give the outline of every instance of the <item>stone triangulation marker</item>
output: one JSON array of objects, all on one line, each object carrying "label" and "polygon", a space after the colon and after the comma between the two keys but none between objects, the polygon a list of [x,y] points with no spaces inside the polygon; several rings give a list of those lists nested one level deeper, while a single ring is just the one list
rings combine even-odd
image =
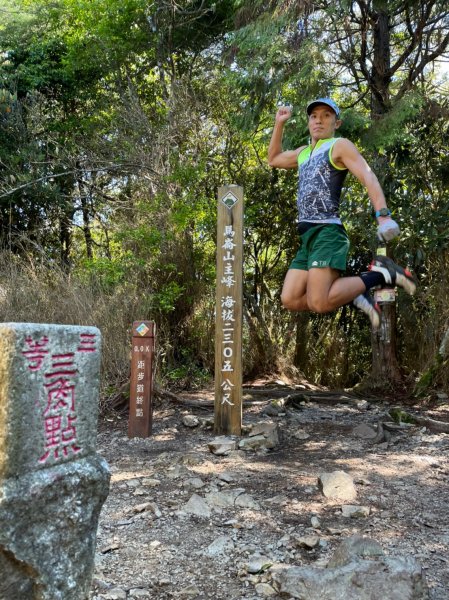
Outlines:
[{"label": "stone triangulation marker", "polygon": [[108,493],[110,476],[107,464],[95,451],[96,446],[101,338],[99,330],[92,327],[13,323],[2,323],[0,329],[0,599],[23,600],[83,600],[88,597],[93,570],[97,525],[101,508]]}]

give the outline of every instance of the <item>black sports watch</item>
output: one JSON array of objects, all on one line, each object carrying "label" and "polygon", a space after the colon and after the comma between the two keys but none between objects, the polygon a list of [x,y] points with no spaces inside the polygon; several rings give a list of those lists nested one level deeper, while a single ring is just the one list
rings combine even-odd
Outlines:
[{"label": "black sports watch", "polygon": [[391,211],[387,208],[382,208],[379,210],[375,211],[375,217],[387,217],[391,215]]}]

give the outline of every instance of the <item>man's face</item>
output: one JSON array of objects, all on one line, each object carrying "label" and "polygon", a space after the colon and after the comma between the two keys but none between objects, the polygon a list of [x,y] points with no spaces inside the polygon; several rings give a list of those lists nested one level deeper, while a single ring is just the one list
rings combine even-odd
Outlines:
[{"label": "man's face", "polygon": [[311,137],[315,140],[324,139],[333,137],[335,130],[340,126],[341,121],[337,119],[336,113],[331,108],[324,104],[319,104],[314,107],[309,116],[308,122],[308,126]]}]

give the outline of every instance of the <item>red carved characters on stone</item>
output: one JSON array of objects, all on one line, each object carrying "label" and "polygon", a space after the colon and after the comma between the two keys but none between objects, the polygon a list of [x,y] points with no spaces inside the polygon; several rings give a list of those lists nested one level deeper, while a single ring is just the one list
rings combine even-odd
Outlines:
[{"label": "red carved characters on stone", "polygon": [[76,396],[73,378],[77,372],[75,364],[75,354],[70,352],[62,354],[55,354],[51,355],[52,362],[50,370],[44,374],[47,402],[44,412],[45,452],[39,459],[39,463],[46,463],[51,456],[56,460],[81,451],[77,443],[76,424],[77,417],[76,412]]},{"label": "red carved characters on stone", "polygon": [[51,458],[57,461],[81,451],[77,438],[76,383],[78,368],[75,363],[78,354],[89,354],[97,352],[97,338],[95,333],[85,331],[80,333],[75,352],[62,352],[50,354],[49,339],[46,335],[38,339],[34,339],[29,336],[25,338],[25,346],[22,352],[27,361],[28,370],[35,372],[43,370],[45,402],[45,408],[42,415],[43,423],[45,446],[42,456],[37,460],[44,465]]},{"label": "red carved characters on stone", "polygon": [[28,369],[32,371],[38,371],[42,367],[44,360],[49,352],[48,346],[49,339],[44,335],[40,340],[36,341],[29,336],[25,338],[26,349],[21,352],[26,358],[28,362]]},{"label": "red carved characters on stone", "polygon": [[79,345],[77,349],[80,352],[88,352],[88,353],[96,351],[96,335],[92,333],[80,333],[80,340]]}]

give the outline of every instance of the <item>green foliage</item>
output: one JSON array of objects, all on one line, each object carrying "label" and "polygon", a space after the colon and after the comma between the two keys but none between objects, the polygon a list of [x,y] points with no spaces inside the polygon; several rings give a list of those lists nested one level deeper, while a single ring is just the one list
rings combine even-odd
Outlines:
[{"label": "green foliage", "polygon": [[160,291],[154,294],[154,307],[164,313],[167,312],[173,312],[178,301],[182,295],[185,290],[184,287],[175,281],[172,281],[163,286]]},{"label": "green foliage", "polygon": [[365,136],[369,138],[369,135],[366,133],[371,123],[368,115],[363,113],[359,110],[352,108],[344,111],[342,115],[342,124],[337,132],[340,136],[348,138],[352,140],[360,140]]},{"label": "green foliage", "polygon": [[104,290],[112,290],[117,286],[124,283],[127,275],[127,269],[121,260],[98,257],[94,259],[82,259],[79,263],[77,271],[81,280],[85,282],[94,281]]},{"label": "green foliage", "polygon": [[399,408],[393,408],[389,410],[388,414],[394,422],[399,424],[403,423],[412,424],[417,424],[416,420],[413,416]]},{"label": "green foliage", "polygon": [[[284,272],[298,245],[295,223],[296,173],[271,170],[265,160],[277,104],[291,103],[294,116],[285,129],[284,148],[296,148],[309,141],[304,105],[315,96],[332,95],[344,109],[341,134],[356,142],[380,178],[403,235],[395,248],[396,259],[412,264],[421,281],[416,303],[402,297],[398,305],[401,367],[412,376],[426,369],[448,314],[439,274],[447,269],[449,237],[447,232],[449,169],[447,150],[447,99],[432,81],[431,72],[415,70],[438,46],[438,26],[445,13],[440,2],[429,5],[428,37],[412,48],[405,26],[414,28],[421,13],[420,3],[385,3],[389,12],[391,63],[402,66],[385,78],[387,92],[381,100],[374,94],[374,64],[362,60],[374,56],[372,18],[353,20],[366,9],[375,10],[379,4],[354,2],[280,3],[234,1],[168,2],[149,3],[143,0],[9,0],[0,33],[0,222],[2,241],[18,256],[26,256],[31,264],[59,265],[65,276],[105,297],[121,324],[120,343],[126,346],[126,324],[134,318],[156,318],[161,337],[160,364],[170,385],[177,381],[187,386],[213,372],[216,199],[218,185],[240,183],[245,189],[245,372],[291,369],[293,362],[313,380],[328,385],[354,385],[370,367],[370,335],[364,319],[346,308],[330,316],[309,315],[301,337],[293,334],[300,321],[279,307]],[[366,193],[354,178],[348,178],[341,212],[353,242],[348,273],[359,273],[370,260],[375,230]],[[364,35],[368,45],[364,55],[358,35]],[[375,107],[381,109],[373,124],[370,119]],[[438,370],[434,381],[446,381]]]},{"label": "green foliage", "polygon": [[197,388],[204,388],[211,383],[211,375],[209,371],[198,365],[197,357],[188,350],[184,349],[181,354],[177,363],[177,366],[164,368],[163,379],[163,384],[172,389],[181,390],[185,389],[190,390]]},{"label": "green foliage", "polygon": [[381,153],[384,153],[394,147],[399,145],[403,146],[409,144],[413,139],[413,131],[407,126],[414,122],[416,118],[421,116],[425,100],[422,95],[418,90],[413,90],[405,95],[393,105],[392,109],[380,119],[375,121],[372,125],[362,136],[362,140],[368,149],[375,149]]}]

